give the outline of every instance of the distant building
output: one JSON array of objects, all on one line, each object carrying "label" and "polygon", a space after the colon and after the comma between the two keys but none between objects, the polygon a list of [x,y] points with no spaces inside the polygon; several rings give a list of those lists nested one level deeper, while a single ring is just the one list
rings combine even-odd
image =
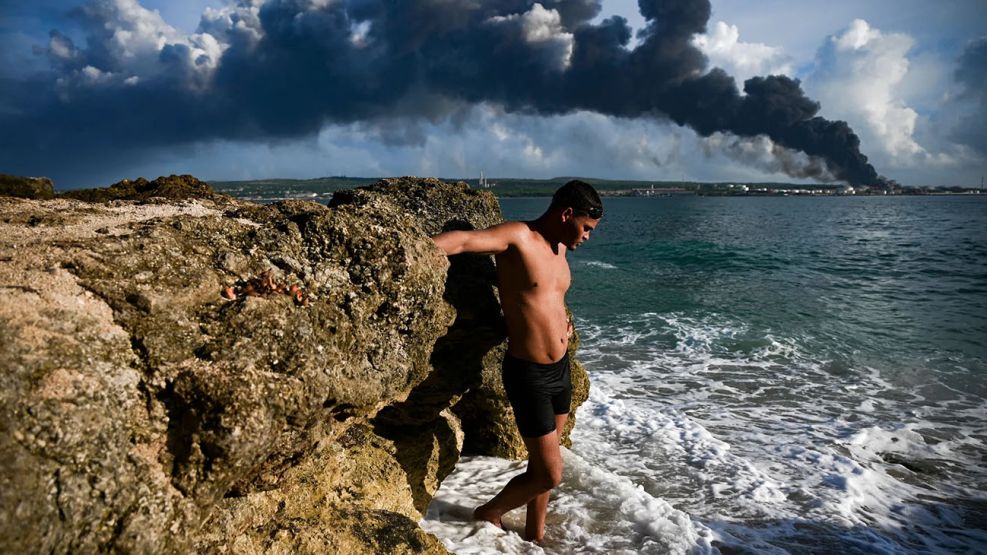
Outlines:
[{"label": "distant building", "polygon": [[488,182],[484,175],[482,171],[480,172],[479,187],[482,188],[490,188],[496,186],[496,183],[492,183]]},{"label": "distant building", "polygon": [[669,196],[672,194],[678,194],[689,193],[693,192],[688,189],[680,187],[656,187],[653,183],[650,187],[644,188],[636,188],[629,191],[630,196],[644,197],[659,196],[657,197]]}]

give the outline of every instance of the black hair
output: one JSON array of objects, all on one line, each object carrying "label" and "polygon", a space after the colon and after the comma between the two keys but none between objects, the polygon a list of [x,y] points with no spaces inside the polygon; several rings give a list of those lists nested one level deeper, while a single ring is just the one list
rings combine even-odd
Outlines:
[{"label": "black hair", "polygon": [[572,208],[575,213],[589,216],[596,220],[602,217],[603,211],[602,202],[596,190],[589,184],[580,180],[571,180],[558,189],[554,194],[549,208]]}]

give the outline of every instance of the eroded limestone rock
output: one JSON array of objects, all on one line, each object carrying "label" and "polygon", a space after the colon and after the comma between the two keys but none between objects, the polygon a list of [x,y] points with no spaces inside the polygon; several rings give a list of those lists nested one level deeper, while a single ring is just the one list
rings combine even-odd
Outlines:
[{"label": "eroded limestone rock", "polygon": [[[103,204],[63,198],[44,202],[0,197],[0,437],[0,552],[29,552],[444,553],[442,545],[416,525],[442,479],[452,470],[465,444],[475,452],[515,457],[525,456],[498,380],[503,336],[491,257],[465,255],[447,260],[427,237],[444,229],[485,227],[501,220],[493,195],[430,179],[385,180],[372,187],[338,194],[331,207],[291,200],[263,207],[198,189],[195,181],[164,178],[88,199],[113,198]],[[269,288],[250,296],[243,285],[264,272],[279,287],[298,286],[308,303]]]},{"label": "eroded limestone rock", "polygon": [[[191,201],[166,204],[116,203],[99,207],[68,200],[42,202],[0,199],[0,249],[0,310],[3,447],[0,527],[6,551],[189,550],[222,499],[283,486],[286,472],[383,408],[401,399],[430,373],[429,354],[454,315],[442,298],[446,264],[423,231],[403,213],[389,206],[284,211],[286,216],[261,222],[223,215],[232,202]],[[312,301],[309,307],[300,307],[287,296],[247,297],[231,301],[220,297],[223,286],[268,270],[282,282],[298,283]],[[379,512],[402,514],[414,530],[414,498],[409,492],[403,513],[358,501],[337,508],[360,522],[376,519],[390,527],[401,523]],[[60,226],[24,226],[21,220],[58,216]]]}]

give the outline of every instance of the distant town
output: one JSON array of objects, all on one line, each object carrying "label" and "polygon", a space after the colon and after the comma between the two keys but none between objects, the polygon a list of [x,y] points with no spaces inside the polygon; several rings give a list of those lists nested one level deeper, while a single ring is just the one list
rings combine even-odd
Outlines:
[{"label": "distant town", "polygon": [[[714,183],[696,182],[654,182],[605,180],[580,178],[594,185],[603,196],[657,197],[679,195],[720,196],[840,196],[857,195],[861,196],[912,195],[952,195],[985,194],[984,187],[932,186],[915,187],[903,186],[892,180],[876,185],[851,185],[839,183],[823,184],[762,183],[718,182]],[[573,178],[564,177],[547,180],[511,179],[490,180],[483,179],[475,183],[467,180],[474,187],[489,189],[499,196],[536,196],[540,193],[549,194],[566,181]]]},{"label": "distant town", "polygon": [[[778,182],[745,183],[737,182],[640,181],[566,177],[544,179],[479,177],[472,179],[440,178],[448,182],[464,181],[473,188],[487,190],[499,197],[531,197],[550,196],[557,188],[570,179],[581,179],[590,183],[604,196],[639,197],[661,197],[679,195],[718,196],[851,196],[924,195],[976,195],[987,194],[983,187],[937,186],[910,187],[902,186],[891,180],[878,185],[850,185],[839,183],[817,184],[797,184]],[[251,194],[280,191],[323,193],[369,185],[379,178],[334,176],[309,179],[277,179],[242,181],[210,181],[211,185],[221,192],[244,192],[248,189]]]},{"label": "distant town", "polygon": [[934,195],[981,194],[983,190],[978,188],[948,187],[904,187],[890,184],[873,186],[860,185],[852,186],[844,184],[834,185],[757,185],[726,183],[717,183],[713,184],[698,184],[695,188],[677,187],[658,187],[636,188],[625,194],[631,196],[658,196],[676,194],[695,194],[703,196],[832,196],[857,195]]}]

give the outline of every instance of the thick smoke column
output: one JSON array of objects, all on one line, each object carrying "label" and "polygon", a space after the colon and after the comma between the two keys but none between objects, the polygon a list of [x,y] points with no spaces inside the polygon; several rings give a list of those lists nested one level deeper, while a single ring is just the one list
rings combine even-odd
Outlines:
[{"label": "thick smoke column", "polygon": [[971,42],[967,45],[958,62],[958,66],[955,72],[955,78],[962,87],[959,97],[960,101],[969,103],[970,110],[965,122],[959,125],[954,134],[958,140],[982,153],[987,155],[987,127],[984,123],[987,119],[987,91],[984,86],[987,81],[987,37],[982,37]]},{"label": "thick smoke column", "polygon": [[19,132],[0,136],[0,165],[39,174],[52,156],[97,157],[113,148],[135,149],[188,144],[208,139],[263,140],[311,135],[328,122],[385,121],[393,117],[439,119],[464,106],[487,101],[512,111],[551,115],[587,110],[620,117],[669,119],[706,137],[719,132],[745,137],[767,136],[774,143],[824,161],[829,174],[854,184],[878,183],[878,174],[859,151],[859,140],[845,122],[818,118],[819,105],[804,95],[797,81],[780,75],[748,79],[741,94],[732,77],[718,69],[706,72],[706,58],[690,41],[694,34],[704,32],[711,12],[708,0],[639,0],[640,10],[648,22],[635,49],[627,48],[632,34],[624,18],[612,17],[591,25],[601,8],[599,0],[423,0],[411,2],[384,0],[242,0],[238,5],[206,12],[197,34],[184,38],[165,25],[156,36],[166,45],[133,63],[135,46],[124,56],[115,51],[119,37],[106,30],[149,15],[132,0],[97,0],[78,12],[88,34],[86,48],[78,48],[66,36],[54,31],[47,52],[53,63],[52,77],[22,86],[38,87],[43,94],[0,95],[13,109],[0,111],[0,126]]}]

